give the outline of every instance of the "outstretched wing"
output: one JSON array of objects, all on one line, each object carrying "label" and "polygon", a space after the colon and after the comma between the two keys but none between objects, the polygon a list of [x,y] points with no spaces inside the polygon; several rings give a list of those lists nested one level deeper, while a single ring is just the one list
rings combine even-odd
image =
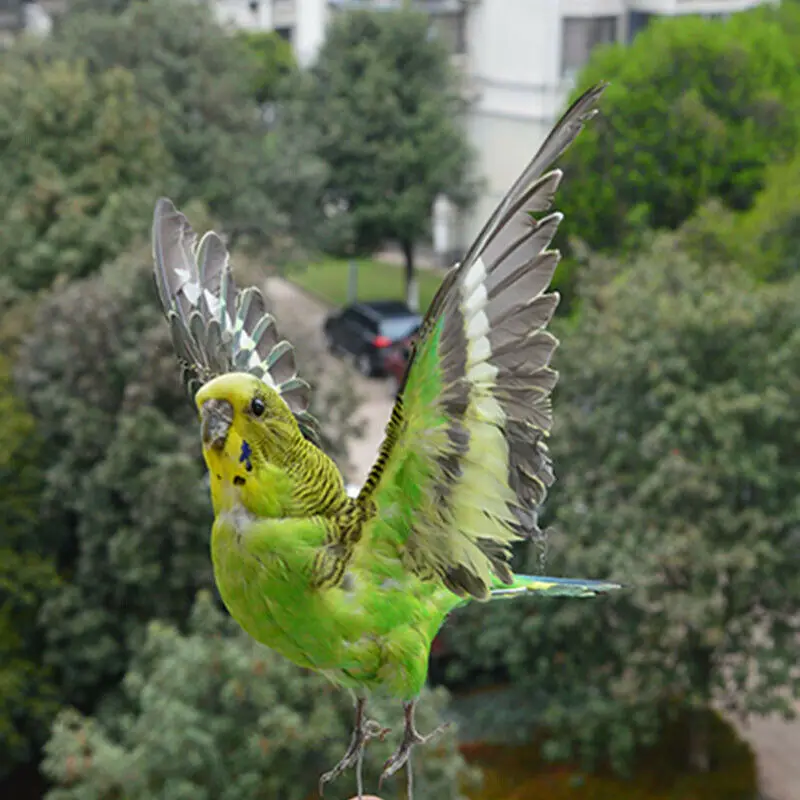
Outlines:
[{"label": "outstretched wing", "polygon": [[595,113],[594,106],[605,86],[600,84],[581,96],[560,120],[472,245],[463,262],[448,273],[426,316],[378,458],[357,500],[371,518],[364,530],[362,545],[378,552],[388,547],[401,554],[406,567],[424,579],[439,579],[454,593],[484,599],[497,584],[513,585],[509,563],[512,542],[537,533],[536,512],[554,478],[545,441],[552,424],[550,395],[558,375],[548,364],[558,341],[546,329],[560,298],[547,290],[560,256],[548,248],[563,215],[533,216],[548,210],[563,173],[551,167]]},{"label": "outstretched wing", "polygon": [[255,286],[239,291],[234,282],[225,244],[215,232],[207,232],[198,242],[186,218],[167,198],[161,198],[155,208],[152,235],[156,285],[163,309],[169,323],[174,348],[182,369],[183,379],[191,398],[203,383],[218,375],[233,371],[250,372],[278,391],[293,413],[304,436],[315,444],[321,446],[317,421],[309,412],[310,386],[297,376],[294,347],[287,341],[280,338],[274,319],[267,311],[263,295]]}]

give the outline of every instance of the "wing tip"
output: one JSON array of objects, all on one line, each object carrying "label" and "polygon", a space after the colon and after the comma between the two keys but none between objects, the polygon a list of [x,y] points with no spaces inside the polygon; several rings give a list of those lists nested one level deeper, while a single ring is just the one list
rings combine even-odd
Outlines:
[{"label": "wing tip", "polygon": [[165,196],[160,196],[155,203],[155,215],[157,216],[165,211],[176,211],[177,209],[175,205],[171,199]]},{"label": "wing tip", "polygon": [[153,234],[154,238],[159,237],[162,224],[168,219],[177,217],[178,218],[186,219],[171,199],[165,196],[158,198],[154,206],[153,219]]}]

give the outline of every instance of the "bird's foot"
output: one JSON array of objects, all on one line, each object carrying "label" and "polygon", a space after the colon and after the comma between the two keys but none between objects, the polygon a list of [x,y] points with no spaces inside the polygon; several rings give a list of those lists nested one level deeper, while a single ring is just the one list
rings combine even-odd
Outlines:
[{"label": "bird's foot", "polygon": [[415,746],[427,744],[450,727],[450,723],[442,724],[429,734],[423,736],[416,729],[414,721],[414,702],[404,704],[405,721],[403,738],[401,744],[395,752],[385,763],[379,781],[380,788],[384,781],[396,773],[404,766],[408,765],[409,797],[411,797],[411,768],[410,759],[412,750]]},{"label": "bird's foot", "polygon": [[322,775],[319,780],[319,795],[323,795],[325,785],[338,777],[347,770],[355,766],[358,771],[359,799],[363,791],[361,785],[361,770],[365,748],[368,742],[373,739],[383,741],[386,735],[390,730],[374,720],[364,720],[364,701],[358,701],[356,709],[356,721],[349,747],[340,761],[330,770]]}]

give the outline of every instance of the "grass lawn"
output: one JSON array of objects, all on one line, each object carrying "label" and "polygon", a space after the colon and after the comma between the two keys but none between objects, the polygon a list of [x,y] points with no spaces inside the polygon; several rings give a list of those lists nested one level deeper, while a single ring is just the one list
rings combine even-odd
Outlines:
[{"label": "grass lawn", "polygon": [[[344,259],[335,259],[331,258],[315,264],[286,268],[285,277],[310,292],[334,306],[341,306],[347,303],[348,277],[348,261]],[[404,299],[405,295],[404,269],[398,266],[368,259],[357,259],[358,269],[357,300]],[[443,277],[443,272],[417,269],[420,291],[420,305],[422,309],[427,309]]]}]

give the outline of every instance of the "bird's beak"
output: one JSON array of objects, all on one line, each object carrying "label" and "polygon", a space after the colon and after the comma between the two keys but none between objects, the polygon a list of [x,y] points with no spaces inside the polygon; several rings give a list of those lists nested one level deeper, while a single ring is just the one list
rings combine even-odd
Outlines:
[{"label": "bird's beak", "polygon": [[224,447],[233,419],[233,407],[229,401],[212,398],[204,402],[200,409],[201,423],[201,433],[204,446],[219,450]]}]

